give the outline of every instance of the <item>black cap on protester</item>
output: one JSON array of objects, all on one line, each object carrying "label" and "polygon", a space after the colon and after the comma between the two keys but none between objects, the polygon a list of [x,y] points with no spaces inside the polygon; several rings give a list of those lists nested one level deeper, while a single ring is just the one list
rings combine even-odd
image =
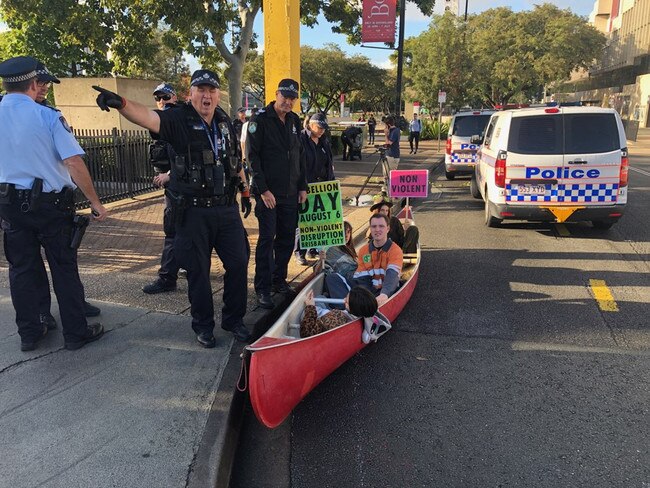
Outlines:
[{"label": "black cap on protester", "polygon": [[39,82],[48,83],[52,82],[53,83],[60,83],[60,80],[50,73],[43,63],[39,61],[36,68],[37,78]]},{"label": "black cap on protester", "polygon": [[326,130],[330,128],[329,127],[325,114],[320,112],[312,115],[309,120],[310,123],[314,122],[316,123],[322,128]]},{"label": "black cap on protester", "polygon": [[299,83],[292,79],[284,79],[280,81],[278,86],[278,90],[284,97],[289,98],[298,98],[299,94]]},{"label": "black cap on protester", "polygon": [[389,209],[392,208],[393,204],[391,201],[387,201],[382,199],[378,202],[374,203],[370,208],[369,210],[372,212],[379,210],[382,206],[388,206]]},{"label": "black cap on protester", "polygon": [[12,58],[0,63],[0,76],[5,82],[14,83],[29,80],[37,76],[36,70],[38,62],[35,58],[28,56],[20,56]]},{"label": "black cap on protester", "polygon": [[192,74],[190,86],[210,85],[220,89],[219,79],[217,74],[211,70],[207,70],[201,69],[202,70],[197,70]]},{"label": "black cap on protester", "polygon": [[176,95],[176,93],[174,89],[170,84],[166,83],[162,83],[157,86],[156,87],[153,92],[153,95],[160,93],[172,95]]}]

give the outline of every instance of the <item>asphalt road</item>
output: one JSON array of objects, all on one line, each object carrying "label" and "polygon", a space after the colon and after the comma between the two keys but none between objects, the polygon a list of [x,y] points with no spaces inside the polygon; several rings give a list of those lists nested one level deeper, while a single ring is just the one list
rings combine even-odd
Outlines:
[{"label": "asphalt road", "polygon": [[[496,486],[549,487],[650,487],[650,232],[650,158],[631,159],[629,203],[625,217],[609,231],[597,231],[587,224],[561,225],[510,222],[494,230],[483,225],[482,202],[469,196],[468,179],[446,180],[439,168],[432,176],[432,195],[416,208],[416,221],[421,230],[422,260],[419,287],[389,334],[342,366],[305,399],[283,425],[272,431],[260,426],[250,411],[244,428],[231,487],[473,487]],[[602,290],[610,292],[612,300],[601,297]]]}]

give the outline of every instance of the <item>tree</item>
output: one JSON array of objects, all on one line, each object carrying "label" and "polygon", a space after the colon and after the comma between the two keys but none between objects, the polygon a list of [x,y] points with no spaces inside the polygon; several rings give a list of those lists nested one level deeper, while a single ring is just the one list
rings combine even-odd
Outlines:
[{"label": "tree", "polygon": [[4,56],[31,55],[43,61],[53,73],[78,76],[84,73],[88,75],[101,75],[111,72],[111,62],[107,59],[108,48],[113,36],[111,17],[102,9],[101,0],[86,0],[82,2],[75,0],[3,0],[0,9],[3,19],[11,30],[3,34],[6,40]]}]

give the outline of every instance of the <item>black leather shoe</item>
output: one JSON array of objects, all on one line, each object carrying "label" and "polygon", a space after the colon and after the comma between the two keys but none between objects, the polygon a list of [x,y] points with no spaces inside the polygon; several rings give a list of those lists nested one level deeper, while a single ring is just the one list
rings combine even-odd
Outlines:
[{"label": "black leather shoe", "polygon": [[223,329],[232,333],[236,340],[241,342],[248,343],[251,339],[251,334],[248,330],[244,324],[238,324],[237,326],[231,329],[226,328],[222,326]]},{"label": "black leather shoe", "polygon": [[52,313],[46,312],[48,313],[43,313],[39,314],[39,318],[41,325],[45,326],[48,330],[53,330],[57,328],[57,323],[55,319],[51,314]]},{"label": "black leather shoe", "polygon": [[177,290],[177,286],[175,282],[171,283],[169,282],[165,282],[161,279],[157,279],[157,280],[150,284],[143,287],[142,291],[147,294],[155,294]]},{"label": "black leather shoe", "polygon": [[273,309],[274,307],[274,303],[268,293],[258,293],[257,296],[257,300],[258,304],[261,308],[268,309]]},{"label": "black leather shoe", "polygon": [[284,294],[289,294],[293,292],[293,289],[285,282],[277,282],[272,285],[272,290],[277,293]]},{"label": "black leather shoe", "polygon": [[88,317],[95,317],[101,314],[101,309],[93,305],[86,301],[84,303],[84,308],[85,316]]},{"label": "black leather shoe", "polygon": [[21,351],[25,352],[32,351],[36,349],[39,341],[46,335],[48,330],[47,326],[43,323],[43,328],[41,336],[31,341],[25,341],[21,340]]},{"label": "black leather shoe", "polygon": [[101,324],[97,323],[98,324],[89,324],[87,327],[87,333],[86,337],[81,340],[77,341],[65,341],[64,345],[65,349],[70,350],[76,350],[82,347],[87,344],[95,341],[102,337],[104,333],[104,329]]},{"label": "black leather shoe", "polygon": [[214,336],[211,332],[204,332],[197,334],[196,338],[199,343],[205,348],[214,348],[216,345],[216,340]]}]

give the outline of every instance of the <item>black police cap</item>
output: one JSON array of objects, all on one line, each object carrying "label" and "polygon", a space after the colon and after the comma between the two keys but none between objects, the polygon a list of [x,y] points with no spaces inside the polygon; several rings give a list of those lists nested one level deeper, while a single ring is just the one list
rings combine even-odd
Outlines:
[{"label": "black police cap", "polygon": [[200,69],[202,70],[197,70],[192,74],[190,86],[210,85],[220,89],[220,85],[218,75],[214,72],[210,70]]},{"label": "black police cap", "polygon": [[37,76],[36,69],[38,62],[35,58],[28,56],[20,56],[12,58],[0,63],[0,76],[5,82],[14,83],[29,80]]},{"label": "black police cap", "polygon": [[322,128],[326,130],[329,128],[328,122],[326,117],[324,113],[319,112],[314,114],[310,117],[309,122],[312,123],[312,122],[316,123]]},{"label": "black police cap", "polygon": [[289,98],[299,98],[299,83],[292,79],[287,78],[280,81],[278,86],[278,90],[284,97]]},{"label": "black police cap", "polygon": [[54,83],[60,83],[60,80],[50,73],[43,63],[39,61],[37,64],[36,70],[37,78],[39,82]]}]

